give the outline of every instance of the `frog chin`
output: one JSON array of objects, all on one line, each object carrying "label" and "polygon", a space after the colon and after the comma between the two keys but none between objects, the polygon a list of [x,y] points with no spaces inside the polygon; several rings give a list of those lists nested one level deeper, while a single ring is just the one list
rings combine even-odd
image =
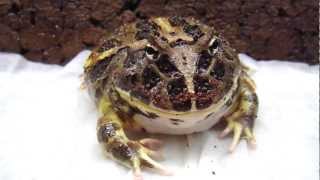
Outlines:
[{"label": "frog chin", "polygon": [[148,117],[143,114],[135,114],[133,117],[136,122],[142,126],[143,126],[146,131],[151,133],[170,134],[178,135],[189,134],[206,130],[210,129],[213,126],[231,109],[227,107],[222,109],[218,112],[213,112],[210,114],[204,117],[203,116],[191,115],[184,119],[172,118],[165,117],[161,116],[159,116],[152,118]]},{"label": "frog chin", "polygon": [[210,128],[218,122],[221,118],[225,111],[222,111],[217,114],[212,114],[207,117],[203,118],[204,117],[190,117],[193,121],[181,119],[175,119],[171,118],[171,119],[164,117],[158,117],[151,119],[141,114],[137,114],[134,116],[134,120],[138,123],[143,126],[146,131],[151,133],[170,134],[181,135],[185,134],[189,134],[206,130]]}]

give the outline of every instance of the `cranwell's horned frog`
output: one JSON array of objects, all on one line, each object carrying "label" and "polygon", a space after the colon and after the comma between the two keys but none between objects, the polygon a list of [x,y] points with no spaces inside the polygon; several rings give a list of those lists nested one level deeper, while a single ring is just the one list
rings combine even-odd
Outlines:
[{"label": "cranwell's horned frog", "polygon": [[160,144],[159,140],[148,138],[138,141],[134,141],[127,138],[125,130],[139,127],[150,133],[177,134],[188,134],[209,129],[220,120],[225,120],[228,125],[220,135],[224,136],[233,131],[233,141],[230,147],[230,152],[235,148],[241,137],[246,138],[249,144],[254,145],[255,139],[252,132],[253,124],[257,114],[258,102],[254,83],[247,74],[247,68],[241,64],[235,51],[230,47],[228,42],[216,32],[213,28],[203,24],[191,18],[182,18],[174,16],[170,18],[158,17],[123,25],[112,34],[90,55],[85,64],[85,83],[95,98],[102,117],[98,120],[97,131],[98,140],[104,147],[108,155],[119,162],[133,169],[137,178],[140,177],[140,168],[144,166],[165,171],[163,167],[151,158],[158,155],[156,150]]}]

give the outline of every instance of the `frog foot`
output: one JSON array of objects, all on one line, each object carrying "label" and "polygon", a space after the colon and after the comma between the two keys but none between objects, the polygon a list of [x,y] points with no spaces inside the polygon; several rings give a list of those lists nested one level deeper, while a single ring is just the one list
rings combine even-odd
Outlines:
[{"label": "frog foot", "polygon": [[232,132],[233,132],[233,140],[229,148],[229,152],[233,152],[239,142],[241,138],[246,139],[249,147],[254,148],[256,147],[256,141],[252,131],[255,118],[256,120],[257,114],[258,104],[258,100],[257,96],[255,92],[255,87],[252,80],[246,75],[240,78],[240,87],[239,102],[234,108],[232,113],[226,117],[227,125],[225,129],[221,132],[220,137],[224,137]]},{"label": "frog foot", "polygon": [[128,167],[133,170],[134,180],[142,180],[141,168],[145,167],[158,173],[164,175],[172,175],[172,172],[162,165],[153,159],[160,160],[158,159],[163,159],[162,153],[158,152],[161,144],[161,141],[154,139],[146,138],[148,139],[143,139],[139,141],[128,140],[124,139],[117,138],[113,141],[108,143],[105,147],[107,153],[111,158]]},{"label": "frog foot", "polygon": [[137,158],[133,160],[133,168],[134,176],[135,180],[141,180],[141,172],[140,168],[143,167],[149,168],[149,169],[154,171],[162,175],[166,175],[169,176],[173,174],[174,173],[161,164],[154,160],[162,160],[164,159],[163,154],[158,150],[162,147],[163,143],[159,140],[150,138],[146,138],[139,141],[133,141],[136,147],[136,154]]},{"label": "frog foot", "polygon": [[245,121],[243,122],[230,119],[227,118],[227,123],[228,123],[225,129],[220,133],[219,137],[222,138],[233,132],[233,139],[231,144],[229,147],[229,152],[233,152],[238,144],[241,138],[246,139],[248,144],[250,148],[254,149],[256,146],[256,141],[251,129],[246,125]]}]

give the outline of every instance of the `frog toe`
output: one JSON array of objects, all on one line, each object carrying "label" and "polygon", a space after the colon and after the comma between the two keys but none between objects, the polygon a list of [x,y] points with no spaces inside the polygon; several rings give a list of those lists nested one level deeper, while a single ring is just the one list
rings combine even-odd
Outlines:
[{"label": "frog toe", "polygon": [[235,121],[228,119],[228,124],[226,128],[220,133],[219,137],[223,138],[229,134],[233,133],[233,139],[229,147],[229,149],[228,151],[232,153],[240,142],[240,139],[244,139],[246,140],[249,147],[251,148],[255,148],[256,146],[256,141],[251,129],[249,128],[251,127],[246,126],[245,123],[241,123],[241,121]]}]

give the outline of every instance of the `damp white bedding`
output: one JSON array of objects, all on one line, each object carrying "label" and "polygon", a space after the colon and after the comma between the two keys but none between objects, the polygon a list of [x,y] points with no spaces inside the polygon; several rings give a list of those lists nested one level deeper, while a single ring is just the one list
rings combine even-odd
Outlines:
[{"label": "damp white bedding", "polygon": [[[96,122],[98,114],[93,102],[88,95],[86,91],[80,90],[80,76],[82,72],[82,64],[90,52],[83,51],[64,67],[55,65],[46,65],[27,61],[21,56],[16,54],[0,53],[0,180],[81,180],[132,179],[132,172],[106,158],[96,140]],[[241,141],[233,155],[227,152],[228,146],[231,142],[231,138],[218,139],[219,130],[212,130],[188,136],[178,136],[150,135],[162,139],[165,143],[163,153],[166,159],[161,163],[176,172],[173,176],[162,176],[146,171],[142,172],[145,180],[152,179],[201,179],[230,180],[235,179],[258,180],[312,180],[319,179],[319,66],[309,66],[305,64],[275,61],[263,62],[257,62],[245,55],[240,55],[241,60],[254,70],[252,76],[256,83],[260,104],[258,116],[254,130],[257,141],[257,148],[253,150],[248,149],[245,140]]]}]

